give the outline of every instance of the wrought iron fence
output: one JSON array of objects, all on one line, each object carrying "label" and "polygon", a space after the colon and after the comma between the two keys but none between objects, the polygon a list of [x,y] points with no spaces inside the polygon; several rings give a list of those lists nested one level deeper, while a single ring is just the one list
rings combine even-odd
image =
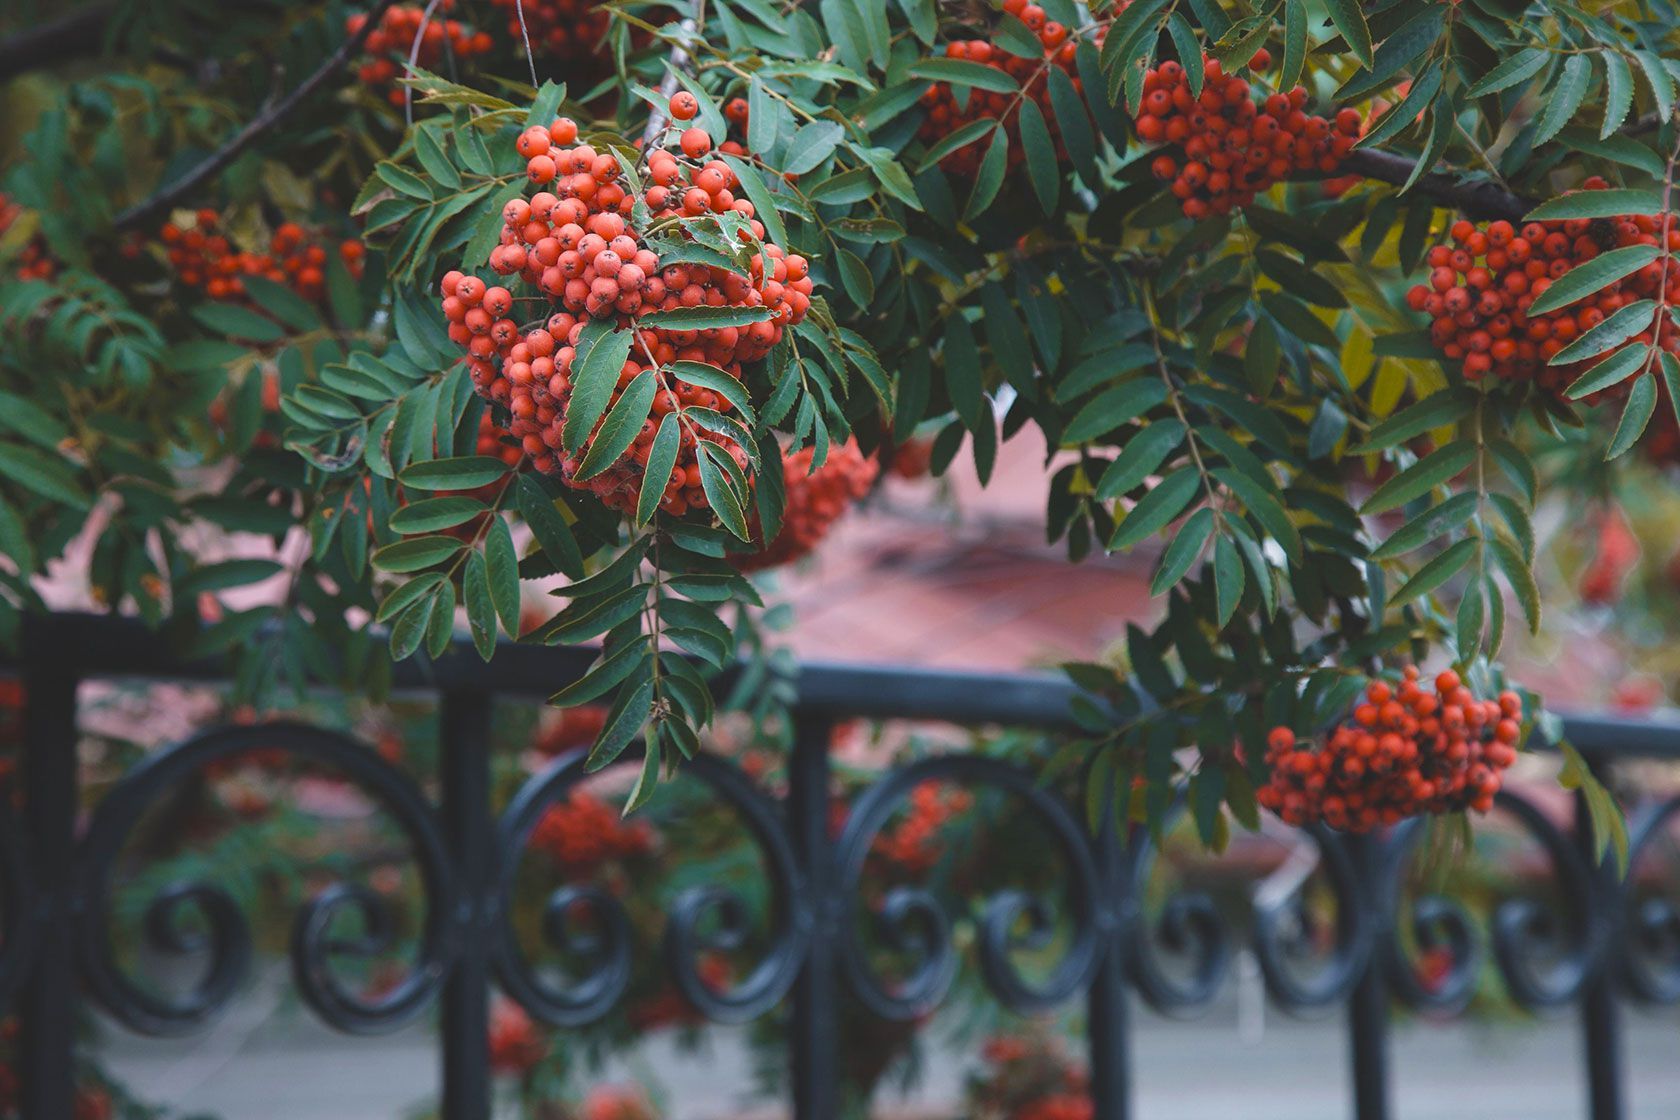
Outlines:
[{"label": "wrought iron fence", "polygon": [[[593,956],[589,974],[561,985],[528,962],[508,920],[513,867],[538,816],[583,779],[582,757],[567,756],[530,780],[499,817],[492,813],[488,744],[493,695],[546,695],[584,671],[588,651],[509,647],[488,668],[468,649],[398,671],[398,686],[437,692],[441,713],[440,801],[435,805],[409,776],[345,734],[301,724],[213,729],[147,759],[107,794],[79,831],[76,754],[78,682],[95,678],[218,679],[218,666],[176,661],[160,639],[128,621],[59,615],[29,622],[19,666],[27,685],[23,822],[0,821],[0,900],[5,908],[0,993],[20,1015],[21,1106],[28,1120],[61,1120],[73,1114],[74,1019],[83,996],[144,1035],[195,1031],[234,997],[253,955],[250,931],[233,897],[211,882],[173,884],[146,903],[144,935],[166,950],[198,952],[210,963],[187,993],[165,997],[131,977],[108,930],[113,864],[142,814],[187,772],[254,747],[277,748],[338,768],[378,802],[412,844],[425,893],[415,968],[376,997],[340,981],[334,961],[380,950],[391,927],[385,899],[348,883],[320,890],[297,914],[289,947],[295,981],[310,1009],[338,1030],[364,1034],[401,1026],[440,1004],[441,1111],[445,1120],[481,1120],[489,1114],[488,1001],[494,983],[550,1025],[577,1028],[607,1013],[625,992],[632,962],[625,912],[611,893],[585,885],[564,885],[548,899],[548,938]],[[908,886],[889,891],[865,914],[859,883],[872,839],[918,782],[937,780],[1007,791],[1051,834],[1069,884],[1066,912],[1031,892],[998,891],[981,908],[976,954],[986,988],[1008,1008],[1029,1012],[1085,1001],[1094,1112],[1104,1120],[1129,1118],[1128,1002],[1132,991],[1153,1007],[1185,1011],[1212,1001],[1226,977],[1233,937],[1207,897],[1182,892],[1148,915],[1140,891],[1153,856],[1146,836],[1090,835],[1082,814],[1025,770],[995,758],[959,754],[927,759],[885,774],[854,803],[839,839],[830,839],[830,731],[835,721],[860,716],[1065,730],[1074,690],[1061,678],[811,665],[801,670],[787,795],[774,800],[729,762],[701,756],[687,772],[738,813],[765,858],[774,904],[760,962],[725,990],[704,981],[695,963],[701,952],[742,939],[746,909],[724,884],[685,890],[667,914],[666,963],[681,992],[711,1021],[746,1022],[790,999],[787,1057],[797,1118],[830,1120],[838,1111],[837,1009],[843,983],[876,1016],[903,1021],[939,1005],[959,964],[948,918],[935,896]],[[1405,827],[1382,839],[1311,834],[1338,903],[1335,945],[1325,966],[1306,974],[1293,965],[1296,896],[1258,902],[1249,935],[1272,998],[1291,1010],[1345,1004],[1354,1117],[1377,1120],[1390,1116],[1389,1021],[1393,1003],[1450,1010],[1465,1003],[1482,962],[1476,920],[1459,901],[1430,895],[1400,904],[1405,867],[1419,832]],[[1547,854],[1561,907],[1514,897],[1495,906],[1486,941],[1512,998],[1531,1009],[1577,1004],[1590,1117],[1608,1120],[1626,1115],[1619,1023],[1623,1000],[1680,1003],[1680,908],[1593,862],[1580,804],[1570,831],[1522,797],[1504,792],[1499,803]],[[1680,727],[1602,718],[1566,719],[1568,736],[1597,769],[1629,755],[1680,759]],[[892,984],[877,975],[857,932],[866,916],[916,965]],[[1633,822],[1634,859],[1680,809],[1680,798],[1644,807]],[[1407,945],[1445,948],[1452,966],[1427,987],[1418,982]],[[1047,950],[1056,960],[1031,976],[1015,962],[1022,949]],[[363,938],[334,937],[335,915],[359,914]],[[1170,973],[1156,959],[1163,939],[1192,965]]]}]

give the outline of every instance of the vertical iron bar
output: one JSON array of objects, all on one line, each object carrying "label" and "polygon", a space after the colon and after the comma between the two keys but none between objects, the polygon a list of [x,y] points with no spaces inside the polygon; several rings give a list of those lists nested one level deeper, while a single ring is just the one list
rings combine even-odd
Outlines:
[{"label": "vertical iron bar", "polygon": [[791,1050],[790,1056],[794,1120],[835,1120],[839,1113],[837,970],[835,944],[838,898],[833,894],[832,855],[828,833],[830,806],[830,770],[829,749],[832,723],[828,718],[803,714],[797,717],[787,807],[791,835],[794,841],[812,905],[809,950],[793,990]]},{"label": "vertical iron bar", "polygon": [[1121,915],[1135,915],[1140,885],[1134,882],[1116,834],[1112,810],[1094,841],[1101,885],[1112,903],[1099,911],[1098,929],[1103,939],[1102,960],[1087,994],[1087,1024],[1090,1084],[1095,1120],[1128,1120],[1131,1114],[1130,1083],[1131,1064],[1125,972],[1125,938],[1136,933]]},{"label": "vertical iron bar", "polygon": [[75,901],[70,897],[78,797],[77,778],[76,698],[78,682],[65,658],[53,655],[49,625],[31,628],[36,639],[26,645],[24,736],[25,823],[38,898],[33,918],[43,926],[36,953],[20,997],[21,1110],[25,1120],[63,1120],[74,1113],[77,992],[70,932]]},{"label": "vertical iron bar", "polygon": [[494,822],[490,802],[490,695],[480,691],[455,690],[442,694],[440,708],[441,760],[441,817],[445,839],[455,864],[461,887],[457,922],[461,937],[460,952],[443,991],[441,1025],[442,1067],[441,1120],[489,1120],[491,1109],[488,1032],[491,933],[494,920]]},{"label": "vertical iron bar", "polygon": [[[1623,1086],[1621,1027],[1608,954],[1599,954],[1583,987],[1580,1011],[1590,1120],[1623,1120],[1626,1114]],[[1583,793],[1575,793],[1573,821],[1575,839],[1591,872],[1592,908],[1586,919],[1600,930],[1600,936],[1613,939],[1622,916],[1616,906],[1618,892],[1617,873],[1610,855],[1599,861],[1594,849],[1590,811]],[[1602,776],[1603,757],[1583,752],[1585,761],[1594,774]]]},{"label": "vertical iron bar", "polygon": [[[1351,994],[1348,1014],[1354,1097],[1355,1120],[1388,1120],[1391,1112],[1388,1041],[1388,992],[1384,975],[1385,957],[1382,950],[1388,931],[1383,928],[1373,928],[1371,946],[1360,977]],[[1357,875],[1357,896],[1349,903],[1364,907],[1378,927],[1390,920],[1389,909],[1378,896],[1382,878],[1382,842],[1373,836],[1355,835],[1340,839],[1347,844]]]}]

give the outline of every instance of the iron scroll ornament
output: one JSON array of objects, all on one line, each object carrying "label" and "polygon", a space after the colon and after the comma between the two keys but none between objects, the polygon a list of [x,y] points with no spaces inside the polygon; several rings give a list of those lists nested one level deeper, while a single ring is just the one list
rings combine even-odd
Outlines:
[{"label": "iron scroll ornament", "polygon": [[[855,803],[838,844],[836,889],[839,893],[839,957],[852,990],[873,1013],[896,1022],[916,1019],[944,999],[958,966],[949,917],[932,893],[916,886],[890,890],[873,916],[888,944],[917,958],[912,974],[889,989],[875,973],[859,934],[856,904],[865,864],[874,840],[890,818],[896,804],[923,782],[946,781],[999,788],[1017,797],[1052,834],[1073,878],[1069,885],[1073,914],[1066,948],[1046,979],[1037,984],[1023,976],[1011,958],[1015,950],[1047,948],[1055,934],[1056,910],[1044,897],[1017,890],[999,891],[983,905],[976,944],[985,983],[1006,1007],[1027,1014],[1052,1008],[1086,989],[1100,963],[1103,933],[1113,928],[1099,890],[1099,874],[1084,827],[1077,816],[1030,772],[996,759],[972,756],[947,756],[925,760],[892,772],[867,789]],[[1026,933],[1015,932],[1024,919]]]},{"label": "iron scroll ornament", "polygon": [[[129,772],[97,807],[79,855],[75,890],[83,908],[75,936],[81,971],[92,995],[109,1013],[138,1033],[162,1036],[184,1034],[203,1025],[225,1007],[250,970],[252,951],[248,922],[230,892],[212,881],[175,882],[147,903],[141,927],[148,945],[166,955],[207,955],[204,974],[183,997],[162,996],[137,984],[118,962],[109,926],[113,871],[125,843],[146,811],[170,788],[207,764],[258,749],[276,749],[337,769],[392,816],[411,845],[421,876],[426,907],[415,962],[401,981],[375,997],[353,990],[338,979],[334,959],[380,953],[392,946],[394,922],[386,898],[342,882],[329,887],[302,905],[294,921],[290,951],[294,978],[306,1003],[331,1027],[358,1035],[396,1029],[420,1016],[436,996],[458,952],[458,887],[431,806],[415,783],[366,746],[339,732],[292,721],[212,729],[151,757]],[[348,910],[360,914],[364,933],[356,938],[333,937],[334,917]],[[189,931],[187,919],[193,915],[202,928]]]},{"label": "iron scroll ornament", "polygon": [[[765,856],[773,894],[769,948],[757,965],[738,983],[718,991],[701,976],[698,959],[709,951],[730,952],[742,947],[749,933],[749,907],[735,889],[717,883],[685,890],[672,902],[665,933],[665,958],[673,980],[694,1009],[717,1023],[743,1023],[766,1013],[788,993],[806,959],[813,922],[807,887],[786,831],[775,808],[735,765],[700,753],[683,764],[683,774],[700,780],[741,816]],[[510,920],[515,875],[538,819],[590,776],[585,770],[587,750],[565,753],[523,785],[502,817],[498,845],[500,933],[496,961],[501,986],[533,1015],[557,1027],[579,1027],[599,1020],[617,1004],[630,984],[634,942],[623,903],[610,892],[595,885],[568,884],[553,891],[546,905],[543,928],[546,941],[561,952],[588,958],[593,968],[582,979],[563,987],[540,978],[518,941]],[[592,917],[594,930],[586,930],[577,918]]]},{"label": "iron scroll ornament", "polygon": [[1627,874],[1621,884],[1620,951],[1615,954],[1622,982],[1635,999],[1648,1006],[1680,1004],[1680,906],[1671,898],[1642,892],[1639,871],[1642,858],[1665,833],[1666,826],[1680,813],[1680,797],[1671,798],[1650,807],[1631,824]]}]

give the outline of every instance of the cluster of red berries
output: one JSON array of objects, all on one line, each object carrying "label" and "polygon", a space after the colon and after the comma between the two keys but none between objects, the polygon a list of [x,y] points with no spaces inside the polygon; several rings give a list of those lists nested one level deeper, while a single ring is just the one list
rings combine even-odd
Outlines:
[{"label": "cluster of red berries", "polygon": [[571,750],[591,745],[596,739],[604,725],[609,710],[606,705],[589,704],[553,710],[539,729],[532,746],[540,754],[552,758]]},{"label": "cluster of red berries", "polygon": [[[325,295],[328,249],[296,223],[285,222],[272,233],[267,252],[239,251],[221,230],[219,214],[211,209],[198,210],[193,223],[183,226],[170,221],[158,233],[177,280],[187,286],[201,289],[213,299],[231,299],[244,296],[244,278],[256,276],[287,285],[304,298],[317,302]],[[360,277],[366,251],[359,240],[343,240],[336,249],[351,276]]]},{"label": "cluster of red berries", "polygon": [[1593,555],[1579,579],[1578,592],[1582,602],[1593,605],[1609,605],[1620,599],[1624,579],[1639,560],[1640,544],[1621,509],[1613,504],[1592,518],[1589,526],[1595,537]]},{"label": "cluster of red berries", "polygon": [[782,459],[786,498],[783,521],[778,534],[760,551],[734,557],[735,566],[743,571],[759,571],[792,563],[811,554],[851,505],[868,494],[879,472],[879,463],[873,456],[865,456],[853,438],[832,448],[821,468],[811,471],[814,450],[807,447]]},{"label": "cluster of red berries", "polygon": [[652,852],[656,839],[651,826],[644,818],[627,824],[610,805],[586,793],[574,791],[565,801],[554,804],[539,818],[530,838],[530,846],[542,852],[568,872],[587,873],[609,861],[637,857]]},{"label": "cluster of red berries", "polygon": [[[1193,95],[1182,64],[1168,60],[1145,73],[1143,100],[1133,128],[1144,142],[1174,145],[1183,157],[1164,153],[1155,157],[1150,168],[1157,179],[1168,182],[1186,217],[1197,219],[1246,206],[1259,194],[1298,171],[1333,173],[1357,141],[1363,126],[1362,114],[1351,108],[1340,109],[1333,121],[1304,112],[1307,96],[1304,87],[1271,94],[1256,102],[1250,82],[1223,70],[1217,59],[1204,58],[1204,84],[1199,97]],[[1262,49],[1251,59],[1250,70],[1261,71],[1270,66],[1270,53]]]},{"label": "cluster of red berries", "polygon": [[1451,669],[1437,675],[1433,693],[1420,686],[1417,668],[1408,666],[1398,688],[1378,679],[1367,686],[1364,703],[1315,751],[1286,727],[1275,727],[1268,736],[1266,760],[1273,770],[1269,783],[1258,792],[1259,803],[1293,825],[1322,822],[1334,828],[1362,832],[1423,813],[1440,814],[1468,808],[1487,812],[1501,783],[1501,773],[1515,761],[1521,731],[1522,701],[1516,692],[1504,691],[1497,700],[1477,700]]},{"label": "cluster of red berries", "polygon": [[[1464,219],[1450,227],[1451,242],[1433,247],[1425,258],[1430,269],[1428,283],[1415,285],[1407,294],[1408,306],[1431,316],[1430,339],[1446,358],[1461,362],[1464,377],[1475,381],[1491,373],[1503,379],[1533,381],[1559,397],[1585,369],[1609,356],[1601,354],[1581,362],[1551,367],[1547,363],[1568,344],[1626,304],[1662,295],[1670,305],[1680,304],[1680,263],[1666,255],[1590,296],[1561,309],[1530,316],[1532,302],[1573,268],[1609,250],[1634,245],[1657,245],[1663,229],[1660,216],[1634,215],[1621,217],[1530,222],[1518,227],[1502,219],[1480,227]],[[1657,345],[1680,355],[1680,336],[1666,315],[1659,315],[1656,340],[1648,328],[1622,345]],[[1679,226],[1667,232],[1667,250],[1680,249]],[[1603,189],[1608,183],[1596,176],[1584,182],[1583,189]]]},{"label": "cluster of red berries", "polygon": [[658,1113],[653,1107],[645,1092],[635,1085],[609,1085],[592,1086],[578,1109],[578,1120],[657,1120]]},{"label": "cluster of red berries", "polygon": [[[1060,160],[1066,161],[1066,153],[1050,100],[1048,81],[1049,66],[1057,66],[1070,77],[1076,91],[1082,87],[1075,64],[1077,43],[1067,26],[1049,18],[1041,6],[1021,0],[1005,0],[1004,10],[1019,17],[1037,35],[1045,55],[1039,60],[1020,57],[984,39],[959,40],[946,43],[945,57],[978,63],[1007,74],[1022,86],[1021,95],[970,88],[963,90],[967,100],[961,102],[950,84],[936,81],[919,99],[926,112],[917,136],[929,146],[970,122],[988,117],[1001,120],[1011,139],[1008,155],[1010,168],[1021,166],[1027,156],[1019,140],[1019,98],[1031,97],[1043,113]],[[987,145],[970,143],[944,157],[940,165],[951,174],[972,177],[977,171]],[[1092,41],[1099,47],[1103,39],[1100,30]]]},{"label": "cluster of red berries", "polygon": [[[454,18],[426,19],[425,7],[417,5],[395,5],[385,10],[377,27],[368,34],[364,44],[368,55],[358,66],[357,73],[361,82],[375,89],[386,90],[386,96],[393,105],[402,106],[405,101],[405,90],[393,86],[397,78],[405,74],[411,55],[419,68],[432,69],[447,55],[464,60],[493,50],[494,42],[487,33],[474,31]],[[360,32],[368,18],[364,13],[347,17],[346,30],[351,36]],[[441,11],[446,14],[454,9],[454,0],[442,0]]]},{"label": "cluster of red berries", "polygon": [[[16,279],[22,281],[51,279],[57,271],[57,262],[49,253],[45,240],[41,235],[35,234],[26,241],[13,261],[13,273]],[[4,194],[0,192],[0,239],[4,239],[6,233],[23,214],[23,207]]]},{"label": "cluster of red berries", "polygon": [[[575,60],[593,53],[605,38],[610,21],[609,11],[596,0],[491,0],[492,6],[506,17],[508,36],[515,42],[522,42],[528,33],[532,50],[562,60]],[[521,7],[524,23],[521,27]]]},{"label": "cluster of red berries", "polygon": [[910,791],[909,810],[897,824],[877,837],[872,846],[872,855],[890,869],[918,876],[923,875],[937,863],[946,850],[940,832],[951,819],[968,811],[974,804],[970,791],[933,782],[924,782]]},{"label": "cluster of red berries", "polygon": [[986,1039],[979,1052],[987,1068],[971,1079],[968,1091],[970,1115],[998,1120],[1091,1120],[1095,1109],[1089,1091],[1089,1076],[1084,1066],[1072,1058],[1054,1035],[1036,1030],[1030,1034],[1000,1034]]},{"label": "cluster of red berries", "polygon": [[505,997],[496,997],[491,1007],[487,1041],[491,1068],[495,1073],[520,1076],[530,1071],[546,1054],[547,1042],[541,1031],[528,1014],[518,1003]]},{"label": "cluster of red berries", "polygon": [[[666,1028],[697,1025],[706,1022],[705,1018],[675,985],[668,982],[655,994],[627,1007],[626,1017],[630,1025],[639,1032],[649,1032]],[[703,984],[714,992],[727,990],[735,972],[726,956],[715,951],[700,954],[697,960],[697,972]]]},{"label": "cluster of red berries", "polygon": [[[654,223],[672,228],[666,238],[689,237],[681,221],[712,215],[720,232],[733,229],[743,245],[758,242],[744,273],[692,262],[664,265],[630,221],[636,199],[615,155],[578,142],[578,124],[561,117],[548,126],[528,129],[516,139],[531,182],[545,190],[506,203],[500,242],[488,255],[491,269],[538,292],[524,299],[544,305],[544,317],[525,324],[513,317],[515,298],[507,286],[489,286],[479,277],[452,270],[442,281],[442,308],[452,340],[467,349],[469,373],[479,394],[509,409],[512,433],[537,470],[554,473],[576,488],[589,489],[611,508],[626,511],[635,507],[655,435],[664,416],[674,412],[680,419],[680,452],[659,508],[675,516],[706,505],[697,455],[701,440],[719,446],[744,469],[748,456],[734,442],[681,417],[689,405],[729,413],[732,405],[715,391],[667,378],[666,368],[677,360],[706,363],[738,379],[741,363],[761,359],[808,311],[812,287],[806,260],[763,242],[764,230],[750,202],[735,195],[740,183],[726,163],[707,157],[713,142],[702,128],[683,130],[677,151],[657,146],[646,154],[642,199]],[[586,325],[600,319],[635,332],[609,407],[644,370],[655,370],[660,382],[648,415],[627,452],[585,481],[576,477],[595,436],[568,453],[562,437],[577,344]],[[744,327],[687,328],[638,324],[640,314],[702,307],[762,308],[764,317]],[[691,95],[681,92],[670,101],[674,120],[691,120],[697,108]]]}]

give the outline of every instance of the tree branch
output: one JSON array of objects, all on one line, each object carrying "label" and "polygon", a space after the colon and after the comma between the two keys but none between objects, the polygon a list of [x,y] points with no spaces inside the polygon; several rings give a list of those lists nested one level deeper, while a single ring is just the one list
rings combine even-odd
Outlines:
[{"label": "tree branch", "polygon": [[60,63],[69,58],[99,51],[102,43],[101,33],[114,5],[106,1],[75,9],[57,18],[23,30],[0,41],[0,82],[37,68]]},{"label": "tree branch", "polygon": [[145,225],[189,196],[207,180],[224,169],[266,132],[278,124],[300,104],[329,80],[361,47],[395,0],[378,0],[369,12],[360,29],[350,37],[310,75],[279,100],[259,114],[212,154],[179,178],[117,216],[113,226],[119,232]]},{"label": "tree branch", "polygon": [[[1518,223],[1537,202],[1513,193],[1488,180],[1462,180],[1449,173],[1428,172],[1418,177],[1413,189],[1472,218],[1486,220],[1503,219]],[[1415,162],[1405,157],[1373,149],[1359,149],[1350,153],[1343,161],[1340,172],[1404,186],[1413,173]]]}]

